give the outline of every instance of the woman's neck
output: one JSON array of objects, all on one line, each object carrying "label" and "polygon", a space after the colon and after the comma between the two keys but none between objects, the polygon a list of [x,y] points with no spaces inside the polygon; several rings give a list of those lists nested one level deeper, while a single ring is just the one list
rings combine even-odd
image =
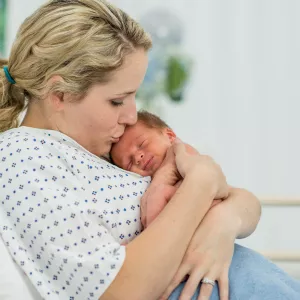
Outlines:
[{"label": "woman's neck", "polygon": [[20,125],[21,126],[34,127],[32,128],[48,129],[55,130],[55,129],[52,125],[51,127],[51,122],[49,122],[49,116],[47,116],[39,104],[33,101],[29,104],[29,105],[26,112],[24,117]]}]

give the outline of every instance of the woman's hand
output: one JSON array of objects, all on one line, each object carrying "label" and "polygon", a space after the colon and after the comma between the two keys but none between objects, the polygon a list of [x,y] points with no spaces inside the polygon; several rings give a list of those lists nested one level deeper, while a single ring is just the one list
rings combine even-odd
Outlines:
[{"label": "woman's hand", "polygon": [[227,184],[226,179],[224,175],[220,166],[210,157],[206,155],[201,155],[195,151],[191,151],[185,144],[180,141],[176,141],[173,146],[175,156],[175,160],[178,171],[183,179],[189,174],[196,175],[199,181],[199,187],[208,186],[214,186],[215,194],[213,195],[213,199],[224,199],[228,197],[229,192],[229,188]]},{"label": "woman's hand", "polygon": [[[189,245],[180,267],[161,299],[167,299],[175,288],[188,276],[188,278],[179,300],[190,299],[195,292],[198,285],[204,277],[209,279],[218,281],[220,300],[228,300],[229,290],[228,277],[229,269],[234,249],[234,243],[239,226],[239,220],[235,220],[228,211],[224,210],[221,203],[212,208],[208,213],[196,231]],[[199,300],[209,299],[213,289],[212,285],[203,283],[200,290]]]},{"label": "woman's hand", "polygon": [[168,185],[173,186],[180,180],[190,174],[197,177],[201,186],[213,186],[215,191],[213,198],[216,199],[223,199],[227,198],[229,192],[229,188],[227,184],[226,179],[219,165],[215,163],[211,157],[199,154],[195,149],[190,146],[185,144],[178,139],[176,139],[168,150],[165,158],[162,164],[155,174],[152,180],[152,185]]}]

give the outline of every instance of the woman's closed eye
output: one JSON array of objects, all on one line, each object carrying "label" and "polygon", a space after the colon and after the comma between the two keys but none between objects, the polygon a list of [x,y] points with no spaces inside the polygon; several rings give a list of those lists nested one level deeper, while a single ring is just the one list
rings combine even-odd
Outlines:
[{"label": "woman's closed eye", "polygon": [[120,106],[124,105],[124,100],[120,99],[115,99],[110,101],[113,106]]}]

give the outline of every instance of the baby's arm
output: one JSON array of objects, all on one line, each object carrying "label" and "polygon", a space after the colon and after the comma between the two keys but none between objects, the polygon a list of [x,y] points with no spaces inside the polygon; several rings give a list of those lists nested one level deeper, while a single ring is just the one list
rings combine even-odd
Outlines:
[{"label": "baby's arm", "polygon": [[162,184],[152,186],[151,183],[141,201],[141,221],[144,228],[146,228],[159,214],[163,209],[174,194],[180,185],[181,181],[180,181],[174,186]]},{"label": "baby's arm", "polygon": [[[141,203],[141,222],[144,228],[148,227],[150,224],[159,214],[167,204],[174,194],[180,185],[182,181],[178,181],[174,186],[168,185],[157,181],[155,177],[147,190],[142,198]],[[191,154],[196,154],[199,152],[189,144],[185,144],[187,152]],[[219,203],[223,200],[214,200],[211,206],[211,208]]]},{"label": "baby's arm", "polygon": [[[175,186],[171,186],[163,185],[157,186],[156,189],[153,188],[151,193],[145,197],[142,198],[141,203],[141,221],[144,228],[148,227],[150,224],[159,214],[164,208],[172,197],[180,185],[181,182],[178,182]],[[222,202],[222,200],[214,200],[210,208]]]}]

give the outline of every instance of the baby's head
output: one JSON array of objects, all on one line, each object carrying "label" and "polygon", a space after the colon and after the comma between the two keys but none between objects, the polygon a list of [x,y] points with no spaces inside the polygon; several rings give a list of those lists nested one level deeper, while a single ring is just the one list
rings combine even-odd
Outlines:
[{"label": "baby's head", "polygon": [[126,127],[126,129],[123,135],[117,143],[113,145],[110,153],[112,161],[118,166],[126,170],[137,173],[143,176],[153,176],[156,171],[160,166],[165,157],[168,148],[169,148],[176,137],[175,133],[170,128],[167,124],[158,117],[146,111],[138,112],[138,120],[135,125]]}]

